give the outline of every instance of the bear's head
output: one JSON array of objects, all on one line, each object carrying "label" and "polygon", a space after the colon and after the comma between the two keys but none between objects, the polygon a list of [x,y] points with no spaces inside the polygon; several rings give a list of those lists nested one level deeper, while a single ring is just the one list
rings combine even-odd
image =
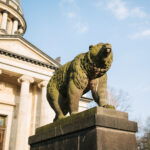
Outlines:
[{"label": "bear's head", "polygon": [[110,67],[112,63],[113,59],[112,48],[111,44],[105,43],[107,44],[101,43],[100,44],[94,45],[89,46],[88,58],[90,62],[91,63],[92,63],[95,69],[97,69],[98,72],[102,74],[106,72],[107,72],[107,71]]}]

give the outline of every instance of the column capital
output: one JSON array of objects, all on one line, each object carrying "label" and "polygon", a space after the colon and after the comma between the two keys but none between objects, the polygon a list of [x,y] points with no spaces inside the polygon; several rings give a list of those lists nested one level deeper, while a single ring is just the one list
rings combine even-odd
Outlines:
[{"label": "column capital", "polygon": [[22,35],[24,31],[24,28],[21,26],[19,26],[18,30],[18,34]]},{"label": "column capital", "polygon": [[2,13],[6,13],[8,14],[10,13],[6,10],[3,10]]},{"label": "column capital", "polygon": [[7,34],[7,31],[4,29],[0,28],[0,32],[3,34]]},{"label": "column capital", "polygon": [[19,26],[18,28],[24,30],[24,27],[20,25]]},{"label": "column capital", "polygon": [[48,81],[41,81],[38,85],[39,88],[46,87],[48,83]]},{"label": "column capital", "polygon": [[19,23],[19,19],[15,17],[14,18],[13,16],[12,21],[18,21]]},{"label": "column capital", "polygon": [[31,77],[26,75],[22,75],[19,79],[18,77],[18,81],[19,83],[27,81],[27,82],[32,83],[34,82],[34,79]]}]

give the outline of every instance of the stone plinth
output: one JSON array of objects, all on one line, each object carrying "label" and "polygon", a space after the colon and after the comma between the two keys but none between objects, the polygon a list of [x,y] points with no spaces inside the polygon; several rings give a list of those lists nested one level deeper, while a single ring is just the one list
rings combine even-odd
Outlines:
[{"label": "stone plinth", "polygon": [[36,129],[36,135],[29,137],[29,143],[31,147],[31,150],[137,150],[136,143],[135,133],[137,130],[137,123],[128,120],[128,114],[126,113],[113,110],[96,107],[91,109],[66,118]]}]

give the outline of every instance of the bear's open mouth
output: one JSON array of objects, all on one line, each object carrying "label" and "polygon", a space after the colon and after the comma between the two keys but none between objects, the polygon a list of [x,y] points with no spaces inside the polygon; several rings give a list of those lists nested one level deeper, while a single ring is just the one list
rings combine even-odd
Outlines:
[{"label": "bear's open mouth", "polygon": [[109,53],[111,52],[111,48],[106,48],[106,52]]},{"label": "bear's open mouth", "polygon": [[107,57],[111,52],[111,48],[105,48],[103,55],[105,57]]}]

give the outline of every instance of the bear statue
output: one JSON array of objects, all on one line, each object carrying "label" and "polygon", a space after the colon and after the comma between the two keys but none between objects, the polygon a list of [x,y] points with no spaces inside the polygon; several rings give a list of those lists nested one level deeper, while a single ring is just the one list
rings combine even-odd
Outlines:
[{"label": "bear statue", "polygon": [[107,75],[106,73],[112,64],[113,58],[112,48],[110,44],[106,43],[107,44],[101,43],[100,44],[94,45],[89,46],[89,50],[87,53],[83,53],[78,55],[71,61],[60,67],[55,73],[50,80],[47,87],[47,98],[50,105],[54,110],[56,114],[54,121],[64,118],[67,113],[74,114],[78,112],[79,101],[82,95],[91,90],[93,98],[98,105],[102,107],[111,108],[114,106],[108,105],[107,100]]}]

